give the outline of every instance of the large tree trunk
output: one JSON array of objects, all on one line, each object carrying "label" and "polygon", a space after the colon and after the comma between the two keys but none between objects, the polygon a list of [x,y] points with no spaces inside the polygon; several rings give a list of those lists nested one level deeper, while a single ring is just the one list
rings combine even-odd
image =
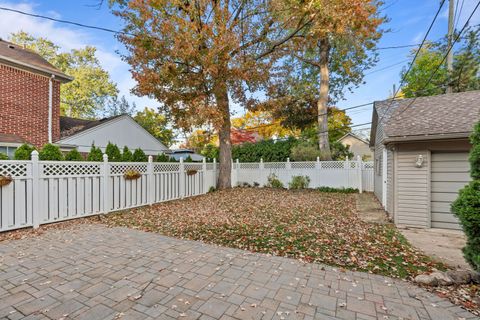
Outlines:
[{"label": "large tree trunk", "polygon": [[331,154],[328,135],[328,119],[327,115],[328,107],[327,109],[329,89],[329,72],[328,68],[330,48],[329,42],[327,38],[323,38],[319,41],[320,65],[320,81],[319,98],[317,103],[318,117],[318,142],[322,160],[331,160]]},{"label": "large tree trunk", "polygon": [[231,129],[230,116],[228,92],[226,83],[218,83],[215,90],[215,96],[218,109],[221,113],[221,123],[219,129],[219,155],[220,167],[219,178],[217,187],[220,189],[224,189],[231,188],[231,175],[232,163],[231,144],[230,133]]}]

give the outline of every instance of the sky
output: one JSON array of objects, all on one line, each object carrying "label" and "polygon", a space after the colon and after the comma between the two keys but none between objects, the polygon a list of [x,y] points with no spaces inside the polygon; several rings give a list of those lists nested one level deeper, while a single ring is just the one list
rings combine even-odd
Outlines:
[{"label": "sky", "polygon": [[[135,102],[138,109],[159,106],[158,102],[145,97],[137,97],[129,92],[136,85],[130,74],[128,64],[122,60],[118,52],[124,52],[124,46],[110,33],[68,25],[0,10],[0,37],[8,40],[9,34],[20,31],[25,31],[39,37],[45,37],[57,44],[65,51],[89,45],[97,47],[97,55],[103,68],[107,70],[118,86],[121,95],[125,95],[130,102]],[[381,12],[390,20],[382,26],[387,30],[377,46],[382,47],[417,44],[421,42],[438,8],[440,0],[386,0]],[[67,1],[63,0],[9,1],[0,0],[0,6],[71,21],[118,30],[122,30],[122,21],[111,13],[105,0],[103,6],[98,7],[99,0],[83,0]],[[407,66],[411,57],[409,48],[380,50],[379,62],[365,73],[365,83],[345,95],[345,100],[337,102],[337,106],[341,109],[388,98],[392,91],[392,87],[400,82],[400,71]],[[441,38],[447,32],[448,0],[427,39],[434,40]],[[356,125],[371,121],[371,106],[346,111]],[[454,0],[455,4],[465,2],[456,23],[461,28],[472,11],[478,0]],[[236,104],[232,109],[236,116],[244,113],[244,108]],[[480,23],[480,9],[472,18],[471,25]],[[368,128],[368,126],[358,128]]]}]

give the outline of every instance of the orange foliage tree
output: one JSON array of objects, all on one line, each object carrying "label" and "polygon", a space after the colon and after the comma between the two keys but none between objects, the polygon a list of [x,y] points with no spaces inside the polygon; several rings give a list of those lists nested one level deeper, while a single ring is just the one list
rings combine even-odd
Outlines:
[{"label": "orange foliage tree", "polygon": [[133,91],[137,94],[153,97],[158,100],[171,115],[179,128],[201,127],[207,124],[212,125],[218,133],[220,144],[220,161],[219,188],[229,188],[231,172],[230,108],[233,101],[247,106],[255,101],[250,94],[259,90],[269,79],[278,48],[296,36],[312,19],[306,12],[279,19],[280,13],[288,8],[288,4],[275,2],[279,0],[111,0],[110,3],[115,14],[123,19],[126,25],[123,33],[118,36],[119,40],[125,44],[128,53],[123,58],[130,64],[133,77],[137,83]]},{"label": "orange foliage tree", "polygon": [[[336,73],[338,86],[341,96],[344,90],[344,86],[351,83],[360,84],[363,78],[363,71],[372,65],[375,61],[374,49],[383,32],[379,27],[385,19],[379,15],[378,9],[383,2],[376,0],[313,0],[307,3],[302,0],[284,0],[287,4],[287,11],[281,16],[289,18],[286,22],[296,25],[299,21],[289,19],[306,15],[315,19],[303,30],[302,34],[294,38],[285,49],[300,66],[300,77],[304,79],[306,85],[312,87],[317,91],[312,94],[316,97],[318,124],[317,132],[320,150],[327,160],[331,159],[328,135],[328,123],[327,110],[329,101],[332,69]],[[299,83],[298,79],[294,79],[295,85]]]}]

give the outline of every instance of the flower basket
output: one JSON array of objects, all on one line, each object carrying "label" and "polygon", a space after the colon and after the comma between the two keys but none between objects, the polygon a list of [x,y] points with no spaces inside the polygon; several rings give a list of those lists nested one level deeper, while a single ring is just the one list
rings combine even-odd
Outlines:
[{"label": "flower basket", "polygon": [[127,170],[124,174],[124,178],[127,180],[135,180],[140,178],[141,177],[141,173],[139,171],[135,170]]},{"label": "flower basket", "polygon": [[187,175],[190,176],[195,175],[198,171],[194,169],[190,169],[188,170],[187,171]]},{"label": "flower basket", "polygon": [[5,186],[9,184],[13,181],[12,177],[8,176],[4,176],[0,175],[0,187],[1,187]]}]

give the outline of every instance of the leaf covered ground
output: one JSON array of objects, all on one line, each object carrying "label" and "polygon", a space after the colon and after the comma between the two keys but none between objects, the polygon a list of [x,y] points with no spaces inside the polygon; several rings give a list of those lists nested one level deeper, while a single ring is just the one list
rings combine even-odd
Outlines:
[{"label": "leaf covered ground", "polygon": [[123,226],[166,235],[252,251],[290,257],[309,262],[315,262],[338,266],[353,270],[371,272],[401,278],[408,278],[435,268],[444,269],[443,265],[434,262],[411,246],[393,225],[383,225],[371,224],[361,221],[356,212],[356,196],[351,194],[325,193],[313,190],[294,191],[263,188],[236,188],[231,190],[219,191],[196,197],[173,201],[111,214],[102,217],[102,222],[112,226]]}]

